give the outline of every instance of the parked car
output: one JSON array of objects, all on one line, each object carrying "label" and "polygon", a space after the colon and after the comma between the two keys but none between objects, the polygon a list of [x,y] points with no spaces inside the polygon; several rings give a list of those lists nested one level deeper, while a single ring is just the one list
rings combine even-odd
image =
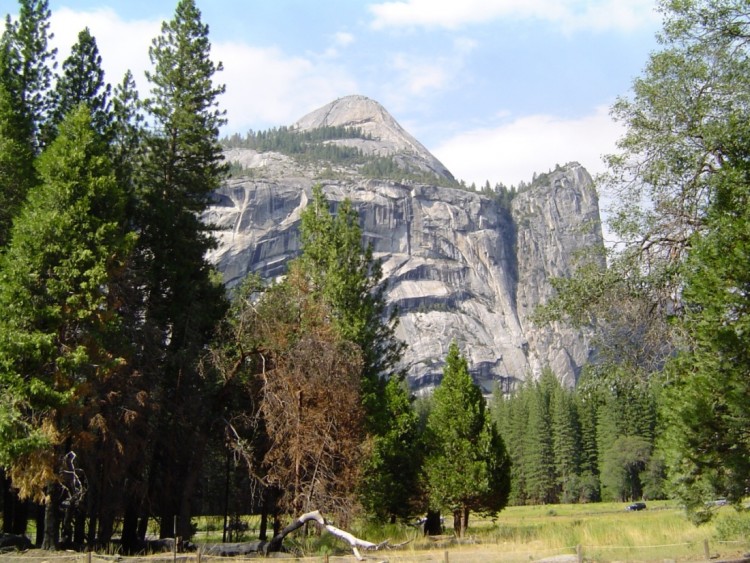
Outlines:
[{"label": "parked car", "polygon": [[647,508],[645,503],[641,502],[637,502],[629,505],[626,508],[627,511],[638,511],[643,510]]}]

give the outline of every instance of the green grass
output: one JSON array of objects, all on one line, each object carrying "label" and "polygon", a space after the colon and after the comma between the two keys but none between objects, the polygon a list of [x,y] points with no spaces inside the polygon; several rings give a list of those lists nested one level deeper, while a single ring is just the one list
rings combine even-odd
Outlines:
[{"label": "green grass", "polygon": [[[603,503],[579,505],[557,505],[507,508],[493,520],[472,515],[468,532],[464,540],[456,541],[449,524],[444,536],[436,540],[423,537],[419,530],[405,525],[376,526],[371,524],[361,524],[349,530],[357,536],[376,543],[389,538],[391,544],[410,542],[398,550],[388,552],[387,559],[393,562],[444,560],[443,553],[448,550],[451,561],[502,561],[539,559],[556,555],[575,554],[577,546],[581,546],[586,561],[697,561],[705,558],[704,547],[707,540],[711,557],[718,555],[723,559],[739,557],[750,550],[750,514],[739,515],[730,507],[721,507],[714,522],[700,527],[693,526],[677,506],[668,502],[649,502],[647,511],[625,512],[626,503]],[[301,535],[287,542],[296,554],[317,557],[324,555],[346,555],[352,553],[344,542],[330,536],[312,533],[306,537]]]}]

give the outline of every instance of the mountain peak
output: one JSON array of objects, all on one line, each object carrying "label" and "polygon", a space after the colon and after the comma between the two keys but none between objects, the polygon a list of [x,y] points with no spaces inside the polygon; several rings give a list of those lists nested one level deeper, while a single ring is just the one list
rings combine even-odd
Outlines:
[{"label": "mountain peak", "polygon": [[436,174],[452,181],[453,176],[444,165],[400,125],[380,103],[362,95],[350,95],[338,99],[306,115],[293,124],[292,128],[301,131],[306,131],[324,127],[344,127],[360,129],[367,139],[345,139],[334,141],[335,143],[359,148],[363,153],[378,156],[393,156],[407,168],[411,167]]},{"label": "mountain peak", "polygon": [[382,140],[393,136],[393,128],[400,133],[405,132],[381,104],[363,95],[350,95],[336,100],[304,116],[294,124],[293,128],[303,131],[328,126],[335,126],[358,127],[375,139]]}]

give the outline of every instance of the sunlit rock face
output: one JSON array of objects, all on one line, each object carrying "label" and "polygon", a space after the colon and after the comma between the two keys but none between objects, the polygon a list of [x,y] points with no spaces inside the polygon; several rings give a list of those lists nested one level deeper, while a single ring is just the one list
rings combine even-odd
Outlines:
[{"label": "sunlit rock face", "polygon": [[[602,243],[598,203],[590,176],[579,164],[571,163],[545,175],[513,199],[510,209],[503,208],[496,198],[471,191],[413,182],[362,178],[355,168],[336,167],[332,175],[330,165],[298,162],[282,154],[236,149],[226,152],[227,159],[243,165],[248,176],[229,180],[218,192],[204,219],[218,226],[219,247],[209,256],[223,273],[228,287],[236,284],[251,271],[271,280],[285,274],[287,262],[299,253],[299,215],[308,202],[314,184],[320,183],[333,208],[347,197],[359,211],[365,236],[383,265],[390,304],[398,307],[400,323],[396,334],[409,345],[403,358],[411,387],[418,393],[430,392],[441,380],[443,363],[451,341],[456,340],[476,380],[488,394],[499,384],[505,388],[538,374],[548,365],[566,385],[573,385],[591,350],[586,333],[561,325],[536,326],[529,319],[536,306],[552,296],[551,278],[569,275],[581,248]],[[393,156],[439,178],[453,180],[448,170],[411,136],[406,133],[378,103],[360,96],[340,99],[302,118],[293,127],[303,130],[328,125],[356,126],[367,133],[367,138],[335,140],[381,156]]]}]

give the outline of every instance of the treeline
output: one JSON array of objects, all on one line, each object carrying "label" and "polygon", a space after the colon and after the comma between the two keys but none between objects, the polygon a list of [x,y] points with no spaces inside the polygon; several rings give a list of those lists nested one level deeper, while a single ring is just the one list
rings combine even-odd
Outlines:
[{"label": "treeline", "polygon": [[325,141],[348,139],[355,139],[372,140],[372,136],[363,132],[360,128],[340,126],[324,126],[304,131],[293,128],[282,126],[263,131],[249,130],[244,137],[237,133],[222,139],[222,145],[228,148],[249,148],[260,152],[273,151],[281,152],[285,154],[295,154],[304,153],[313,144],[318,144]]},{"label": "treeline", "polygon": [[303,131],[283,126],[263,131],[255,131],[251,130],[243,137],[236,133],[231,136],[222,139],[222,145],[227,148],[247,148],[262,152],[272,151],[287,155],[292,156],[303,162],[310,162],[321,161],[353,165],[365,163],[365,158],[359,149],[326,142],[325,141],[348,139],[372,139],[358,128],[351,128],[340,126],[327,126]]},{"label": "treeline", "polygon": [[[244,137],[237,133],[222,139],[222,146],[228,149],[235,148],[248,148],[260,152],[273,151],[290,156],[302,163],[326,164],[325,173],[334,178],[336,174],[331,167],[337,165],[355,168],[359,174],[366,178],[418,182],[449,187],[459,187],[458,183],[429,172],[421,170],[400,161],[398,156],[385,156],[367,155],[357,148],[330,142],[331,141],[351,139],[372,140],[372,136],[355,127],[335,126],[326,126],[304,131],[284,126],[263,131],[249,131]],[[229,169],[232,176],[241,176],[249,172],[236,164]]]},{"label": "treeline", "polygon": [[664,497],[664,465],[662,457],[655,447],[657,404],[653,390],[647,382],[627,379],[620,374],[584,376],[576,388],[565,388],[550,370],[546,370],[538,381],[528,381],[511,395],[494,394],[491,404],[492,416],[501,432],[512,461],[512,474],[510,502],[518,505],[655,499]]}]

